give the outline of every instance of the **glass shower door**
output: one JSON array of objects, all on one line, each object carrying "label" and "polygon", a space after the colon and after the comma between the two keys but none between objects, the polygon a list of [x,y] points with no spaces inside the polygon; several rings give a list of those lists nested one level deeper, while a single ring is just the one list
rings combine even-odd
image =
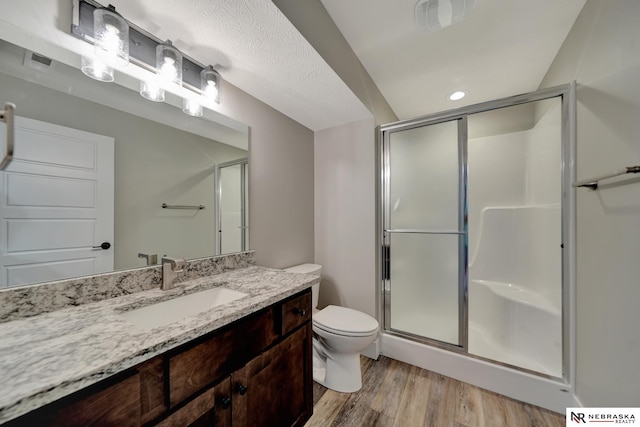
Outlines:
[{"label": "glass shower door", "polygon": [[384,195],[385,200],[383,244],[386,252],[385,269],[385,329],[399,333],[425,338],[463,347],[466,337],[466,311],[464,301],[466,290],[466,208],[464,187],[466,180],[465,154],[466,118],[461,118],[445,122],[397,129],[385,133],[383,144]]}]

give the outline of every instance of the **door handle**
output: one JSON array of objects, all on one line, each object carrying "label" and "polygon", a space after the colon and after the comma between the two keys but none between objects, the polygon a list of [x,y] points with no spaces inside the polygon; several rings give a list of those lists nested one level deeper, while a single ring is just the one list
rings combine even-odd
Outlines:
[{"label": "door handle", "polygon": [[91,248],[95,249],[99,249],[106,250],[110,248],[111,246],[112,245],[108,242],[104,242],[100,245],[98,246],[94,246]]}]

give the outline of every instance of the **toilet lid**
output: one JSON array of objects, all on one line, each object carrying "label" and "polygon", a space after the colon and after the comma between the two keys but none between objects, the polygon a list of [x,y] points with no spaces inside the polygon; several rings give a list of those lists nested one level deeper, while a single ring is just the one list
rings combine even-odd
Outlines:
[{"label": "toilet lid", "polygon": [[314,325],[329,332],[335,333],[341,335],[368,335],[378,330],[378,322],[372,317],[366,314],[356,310],[344,307],[330,305],[311,316]]}]

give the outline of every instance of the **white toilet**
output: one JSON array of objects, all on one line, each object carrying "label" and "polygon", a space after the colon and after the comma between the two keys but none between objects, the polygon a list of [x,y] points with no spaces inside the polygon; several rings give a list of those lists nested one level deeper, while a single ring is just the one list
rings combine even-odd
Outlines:
[{"label": "white toilet", "polygon": [[[314,335],[313,340],[313,380],[326,387],[339,392],[356,392],[362,387],[360,360],[360,352],[367,348],[377,338],[379,327],[378,322],[373,317],[353,309],[331,305],[321,310],[317,310],[319,285],[313,285],[312,292],[313,309],[312,322]],[[293,273],[300,273],[320,275],[321,266],[316,264],[302,264],[284,270]]]}]

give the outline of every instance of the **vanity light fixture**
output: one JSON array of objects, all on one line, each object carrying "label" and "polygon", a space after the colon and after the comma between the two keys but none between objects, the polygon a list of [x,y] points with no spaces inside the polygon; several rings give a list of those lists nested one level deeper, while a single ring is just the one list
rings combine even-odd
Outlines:
[{"label": "vanity light fixture", "polygon": [[152,35],[130,23],[117,13],[111,4],[106,9],[94,0],[72,0],[73,10],[71,33],[75,36],[94,45],[94,57],[82,58],[82,71],[92,78],[103,81],[114,81],[114,68],[121,68],[130,62],[152,73],[151,77],[140,81],[140,94],[146,99],[157,102],[165,101],[165,90],[179,94],[183,99],[183,112],[195,116],[203,116],[203,105],[213,109],[220,104],[220,93],[221,75],[211,66],[205,66],[183,54],[168,41],[164,42]]}]

